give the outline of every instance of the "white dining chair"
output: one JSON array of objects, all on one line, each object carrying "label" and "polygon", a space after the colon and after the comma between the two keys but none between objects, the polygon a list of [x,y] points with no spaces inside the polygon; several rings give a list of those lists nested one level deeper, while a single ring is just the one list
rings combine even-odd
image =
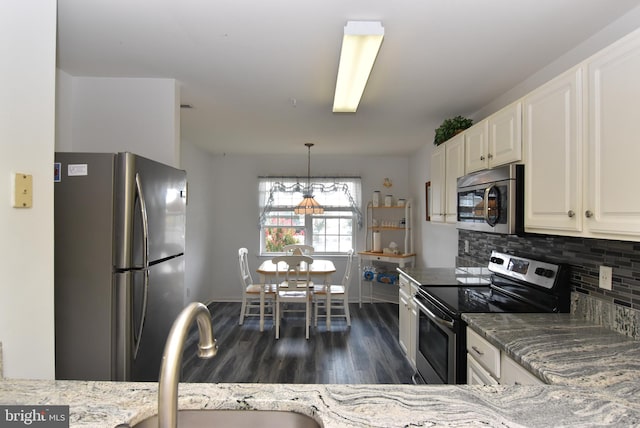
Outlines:
[{"label": "white dining chair", "polygon": [[283,246],[283,250],[286,255],[312,255],[314,252],[314,247],[309,245],[301,244],[291,244]]},{"label": "white dining chair", "polygon": [[[353,261],[354,254],[354,250],[350,249],[347,253],[347,261],[344,275],[341,284],[334,285],[330,284],[319,284],[315,285],[313,290],[314,302],[314,318],[315,326],[317,326],[318,318],[327,318],[329,313],[331,318],[345,318],[348,326],[351,326],[351,321],[348,300],[348,292]],[[319,309],[324,310],[324,314],[319,313]]]},{"label": "white dining chair", "polygon": [[[254,283],[248,265],[248,248],[241,248],[238,250],[239,272],[242,290],[242,302],[240,314],[239,325],[243,325],[245,317],[257,316],[263,319],[266,315],[273,317],[273,303],[275,296],[275,286],[271,284]],[[261,302],[261,291],[264,290],[263,299]],[[259,312],[251,311],[257,309]],[[269,309],[269,313],[265,312]]]},{"label": "white dining chair", "polygon": [[[313,284],[310,278],[310,265],[314,262],[312,257],[301,255],[286,255],[273,258],[272,261],[277,266],[276,271],[275,322],[275,337],[279,340],[280,326],[280,321],[283,313],[288,312],[305,313],[305,338],[309,340],[309,336],[311,321],[311,303]],[[304,304],[304,309],[295,309],[290,305],[285,309],[282,305],[290,303],[299,303]]]}]

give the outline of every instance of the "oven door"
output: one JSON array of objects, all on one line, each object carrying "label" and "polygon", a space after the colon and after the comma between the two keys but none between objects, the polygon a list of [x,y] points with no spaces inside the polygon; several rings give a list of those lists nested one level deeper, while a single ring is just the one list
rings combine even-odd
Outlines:
[{"label": "oven door", "polygon": [[418,294],[414,298],[419,310],[418,337],[416,361],[417,370],[427,384],[453,384],[457,382],[456,376],[457,368],[457,358],[456,354],[458,334],[457,330],[457,324],[453,319],[430,303],[426,298]]}]

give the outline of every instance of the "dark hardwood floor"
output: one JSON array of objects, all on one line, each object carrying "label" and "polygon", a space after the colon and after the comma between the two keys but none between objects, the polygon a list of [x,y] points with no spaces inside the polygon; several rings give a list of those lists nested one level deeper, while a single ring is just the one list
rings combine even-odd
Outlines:
[{"label": "dark hardwood floor", "polygon": [[389,303],[363,304],[362,309],[356,304],[351,304],[352,326],[348,327],[345,320],[332,320],[332,329],[328,332],[322,319],[316,328],[312,327],[309,340],[304,339],[304,318],[287,314],[281,324],[280,339],[276,340],[271,319],[266,320],[264,333],[259,331],[258,317],[245,318],[244,325],[238,326],[240,303],[215,303],[209,304],[214,332],[219,348],[218,354],[210,360],[199,359],[195,354],[197,339],[197,328],[193,328],[188,338],[183,359],[182,382],[264,383],[371,384],[405,384],[412,383],[413,370],[398,345],[398,305]]}]

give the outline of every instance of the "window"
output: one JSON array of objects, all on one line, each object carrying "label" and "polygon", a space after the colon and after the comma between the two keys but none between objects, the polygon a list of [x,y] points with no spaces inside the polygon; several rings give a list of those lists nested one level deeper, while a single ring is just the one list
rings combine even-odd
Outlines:
[{"label": "window", "polygon": [[324,214],[304,215],[294,214],[294,208],[302,199],[306,178],[286,177],[259,177],[260,202],[262,214],[260,218],[260,231],[261,253],[281,253],[284,245],[298,243],[312,245],[316,253],[333,254],[345,253],[350,249],[355,247],[355,232],[362,224],[362,215],[360,209],[360,178],[355,177],[343,178],[312,178],[311,186],[314,197],[324,208]]}]

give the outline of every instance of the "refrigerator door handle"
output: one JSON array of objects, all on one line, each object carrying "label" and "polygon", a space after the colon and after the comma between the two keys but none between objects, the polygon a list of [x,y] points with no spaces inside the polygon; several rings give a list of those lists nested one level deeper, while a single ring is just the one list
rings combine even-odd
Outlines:
[{"label": "refrigerator door handle", "polygon": [[140,203],[140,210],[142,225],[142,229],[143,239],[142,243],[143,251],[143,268],[148,269],[149,265],[149,250],[148,246],[149,236],[149,228],[147,211],[146,204],[142,187],[140,175],[136,174],[135,178],[137,195]]},{"label": "refrigerator door handle", "polygon": [[139,199],[142,224],[142,230],[143,238],[142,242],[143,254],[143,262],[144,276],[142,309],[140,317],[140,324],[137,332],[134,332],[134,350],[133,355],[135,360],[138,353],[140,345],[140,341],[146,317],[148,296],[149,280],[149,255],[148,244],[149,232],[146,204],[139,174],[136,174],[135,178],[136,186],[136,191]]},{"label": "refrigerator door handle", "polygon": [[134,335],[134,348],[133,355],[134,359],[136,358],[140,347],[141,337],[145,322],[147,310],[148,295],[149,279],[149,270],[145,268],[144,273],[143,298],[141,315],[140,323],[138,331]]}]

